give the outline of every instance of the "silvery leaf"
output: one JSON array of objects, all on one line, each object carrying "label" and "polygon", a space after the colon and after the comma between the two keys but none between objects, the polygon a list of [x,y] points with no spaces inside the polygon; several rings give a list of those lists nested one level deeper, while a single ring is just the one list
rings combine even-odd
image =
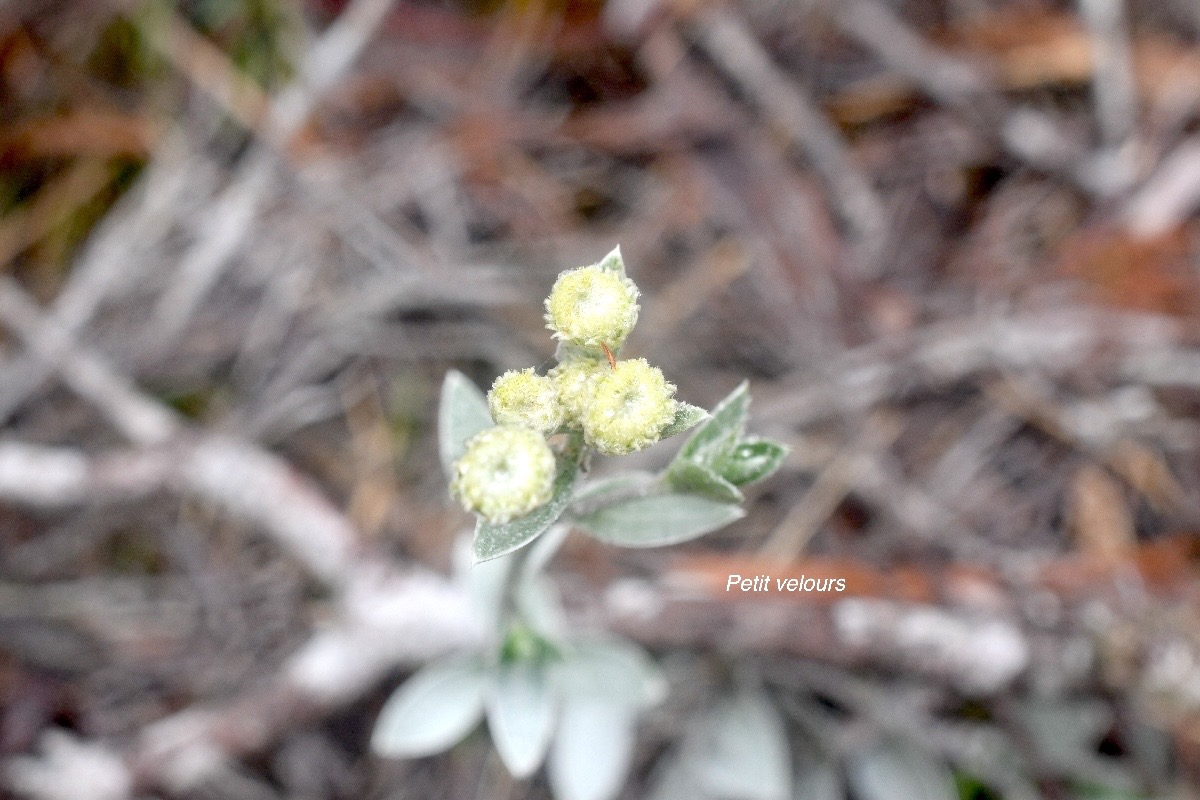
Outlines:
[{"label": "silvery leaf", "polygon": [[398,757],[419,757],[441,752],[458,742],[477,725],[483,715],[487,676],[478,661],[457,659],[433,663],[420,670],[396,690],[384,705],[378,718],[371,739],[371,748],[380,755]]},{"label": "silvery leaf", "polygon": [[656,547],[684,542],[720,528],[744,516],[744,511],[738,506],[688,494],[657,494],[622,501],[575,518],[575,522],[594,537],[610,544],[627,547]]},{"label": "silvery leaf", "polygon": [[439,456],[446,474],[452,477],[454,463],[460,459],[465,451],[467,441],[476,434],[494,426],[485,395],[461,372],[452,369],[445,376],[439,402],[438,423]]},{"label": "silvery leaf", "polygon": [[573,698],[565,702],[549,760],[549,778],[556,800],[610,800],[618,794],[629,770],[636,734],[634,710],[627,706],[612,704],[593,698]]},{"label": "silvery leaf", "polygon": [[496,748],[510,773],[518,779],[528,777],[539,767],[545,756],[554,728],[557,702],[547,673],[542,663],[526,661],[501,665],[486,704],[487,722]]}]

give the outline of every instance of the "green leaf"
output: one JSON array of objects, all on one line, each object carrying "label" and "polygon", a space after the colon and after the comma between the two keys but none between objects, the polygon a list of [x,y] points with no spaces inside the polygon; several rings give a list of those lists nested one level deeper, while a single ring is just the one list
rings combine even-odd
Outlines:
[{"label": "green leaf", "polygon": [[384,705],[377,720],[371,739],[371,747],[379,755],[394,757],[419,757],[441,752],[458,742],[478,724],[482,717],[487,678],[479,662],[473,659],[456,659],[432,663],[419,671],[395,691]]},{"label": "green leaf", "polygon": [[1096,746],[1113,722],[1113,711],[1101,700],[1066,700],[1051,702],[1040,700],[1023,704],[1017,708],[1032,741],[1037,744],[1040,757],[1051,766],[1063,772],[1068,772],[1095,753]]},{"label": "green leaf", "polygon": [[1101,700],[1077,700],[1044,701],[1025,703],[1018,708],[1031,740],[1039,747],[1038,751],[1047,766],[1064,775],[1096,785],[1103,785],[1115,790],[1133,791],[1138,784],[1119,762],[1096,753],[1097,744],[1112,725],[1113,711]]},{"label": "green leaf", "polygon": [[559,650],[556,644],[522,619],[518,619],[508,625],[500,645],[499,660],[501,664],[508,665],[552,661],[556,663],[559,656]]},{"label": "green leaf", "polygon": [[[587,358],[598,361],[605,360],[607,356],[599,346],[593,347],[588,347],[561,340],[557,345],[554,356],[559,363]],[[618,355],[620,350],[616,350],[613,355]]]},{"label": "green leaf", "polygon": [[573,456],[569,454],[560,458],[552,496],[548,502],[524,516],[504,524],[491,523],[481,519],[477,521],[473,546],[476,562],[487,561],[510,553],[534,540],[556,522],[570,503],[574,487],[579,475],[578,464]]},{"label": "green leaf", "polygon": [[739,503],[744,499],[741,491],[732,483],[708,468],[689,461],[681,461],[672,464],[667,475],[668,484],[678,492],[701,495],[720,502],[729,503]]},{"label": "green leaf", "polygon": [[467,441],[476,434],[494,426],[488,407],[485,395],[461,372],[452,369],[445,375],[439,404],[438,423],[439,454],[446,474],[452,477],[453,465],[464,454]]},{"label": "green leaf", "polygon": [[773,474],[781,465],[788,454],[789,450],[785,445],[768,439],[756,437],[747,437],[738,442],[731,452],[716,462],[713,469],[736,487],[762,480]]},{"label": "green leaf", "polygon": [[1074,787],[1073,796],[1079,800],[1154,800],[1151,796],[1141,792],[1130,790],[1117,789],[1105,786],[1085,784]]},{"label": "green leaf", "polygon": [[1143,767],[1152,781],[1165,784],[1170,777],[1173,747],[1171,735],[1165,731],[1155,727],[1148,721],[1131,720],[1122,724],[1122,741],[1134,761]]},{"label": "green leaf", "polygon": [[585,514],[613,503],[654,492],[658,487],[658,476],[642,471],[633,471],[589,481],[583,485],[572,500],[572,511]]},{"label": "green leaf", "polygon": [[856,795],[864,800],[957,800],[958,795],[952,774],[942,761],[906,743],[895,742],[854,754],[849,765],[849,778]]},{"label": "green leaf", "polygon": [[735,696],[722,700],[705,716],[684,745],[683,758],[688,770],[697,776],[707,793],[720,797],[741,800],[784,800],[791,795],[792,769],[786,726],[775,707],[765,695],[756,691],[742,691]]},{"label": "green leaf", "polygon": [[549,579],[544,575],[535,573],[523,577],[516,590],[515,603],[520,618],[526,621],[532,630],[547,639],[561,639],[565,637],[568,626],[557,583]]},{"label": "green leaf", "polygon": [[500,666],[486,709],[488,725],[496,748],[510,773],[518,779],[527,777],[535,771],[544,759],[553,731],[557,708],[556,699],[544,666],[538,662],[527,661]]},{"label": "green leaf", "polygon": [[625,268],[619,244],[603,258],[596,266],[603,270],[612,272],[622,277],[626,276]]},{"label": "green leaf", "polygon": [[660,438],[664,439],[684,432],[709,418],[708,412],[697,406],[680,402],[674,419],[660,434]]},{"label": "green leaf", "polygon": [[743,433],[748,415],[750,398],[748,390],[748,382],[742,381],[711,413],[710,418],[701,425],[684,445],[676,459],[690,461],[710,468],[719,460],[731,452]]},{"label": "green leaf", "polygon": [[806,800],[843,800],[845,792],[839,772],[832,763],[831,762],[802,763],[796,773],[792,796]]},{"label": "green leaf", "polygon": [[648,709],[665,700],[668,689],[666,681],[657,665],[640,647],[626,640],[613,638],[579,641],[572,650],[567,651],[563,660],[557,666],[557,676],[564,695],[576,698],[588,698],[635,709]]},{"label": "green leaf", "polygon": [[628,707],[610,704],[593,698],[574,698],[565,703],[550,758],[549,777],[556,800],[610,800],[618,795],[629,771],[636,737],[634,712]]},{"label": "green leaf", "polygon": [[464,587],[474,609],[489,629],[499,623],[503,606],[501,597],[509,584],[514,558],[504,557],[481,563],[476,563],[471,539],[461,537],[454,543],[453,560],[456,582]]},{"label": "green leaf", "polygon": [[576,518],[577,524],[599,540],[615,545],[627,547],[654,547],[684,542],[722,527],[744,516],[744,512],[740,507],[693,495],[679,494],[659,494],[625,500]]},{"label": "green leaf", "polygon": [[706,791],[699,776],[693,774],[685,760],[680,754],[676,753],[661,760],[651,776],[651,789],[647,796],[649,800],[719,800]]}]

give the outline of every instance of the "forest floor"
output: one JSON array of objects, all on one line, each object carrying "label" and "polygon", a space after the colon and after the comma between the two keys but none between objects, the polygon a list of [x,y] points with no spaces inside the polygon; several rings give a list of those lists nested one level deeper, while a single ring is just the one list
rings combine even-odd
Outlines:
[{"label": "forest floor", "polygon": [[[1190,0],[947,0],[398,2],[351,0],[96,3],[0,2],[0,543],[0,752],[8,791],[39,800],[139,797],[286,798],[549,797],[545,779],[512,783],[482,736],[432,760],[388,761],[368,753],[371,724],[389,690],[415,665],[476,636],[452,569],[452,547],[471,521],[448,497],[434,437],[438,387],[452,367],[486,387],[502,370],[551,363],[540,303],[559,270],[595,262],[618,243],[643,295],[642,320],[626,351],[660,365],[683,399],[708,408],[747,377],[754,396],[750,428],[791,445],[785,468],[749,493],[746,518],[695,545],[627,554],[573,536],[552,568],[575,624],[616,630],[646,645],[665,665],[675,691],[643,729],[624,798],[647,795],[694,714],[746,670],[766,685],[787,718],[802,796],[867,800],[939,799],[939,781],[970,798],[1192,798],[1200,775],[1200,15]],[[845,577],[837,596],[728,593],[729,574]],[[647,468],[665,463],[666,445],[636,457]]]}]

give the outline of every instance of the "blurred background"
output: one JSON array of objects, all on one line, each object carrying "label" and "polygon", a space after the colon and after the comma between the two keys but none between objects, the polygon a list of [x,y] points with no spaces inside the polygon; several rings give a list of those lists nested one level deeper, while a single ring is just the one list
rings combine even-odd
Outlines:
[{"label": "blurred background", "polygon": [[[1200,766],[1200,227],[1200,7],[1192,0],[214,0],[126,2],[0,1],[0,757],[13,798],[549,798],[545,778],[513,783],[481,734],[438,758],[396,762],[371,756],[366,743],[383,698],[414,666],[481,636],[451,551],[471,520],[449,500],[435,445],[437,392],[446,370],[457,367],[485,387],[504,369],[552,363],[540,305],[559,270],[595,262],[619,242],[645,303],[627,352],[659,364],[685,400],[708,407],[748,377],[754,397],[751,429],[791,444],[785,469],[750,493],[747,518],[688,547],[619,552],[575,535],[551,567],[575,628],[614,630],[647,646],[665,667],[673,691],[641,728],[625,798],[722,796],[662,780],[695,716],[747,672],[763,683],[786,725],[799,799],[1196,798]],[[830,595],[730,595],[728,573],[845,577],[846,592]],[[662,466],[676,447],[666,443],[634,458],[643,467]]]}]

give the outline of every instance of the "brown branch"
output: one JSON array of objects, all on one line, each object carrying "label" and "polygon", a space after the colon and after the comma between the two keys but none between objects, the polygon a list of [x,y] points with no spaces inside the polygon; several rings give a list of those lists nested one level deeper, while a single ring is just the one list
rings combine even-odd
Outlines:
[{"label": "brown branch", "polygon": [[[73,266],[66,284],[53,301],[49,315],[51,322],[65,332],[75,335],[91,321],[101,306],[119,286],[135,283],[151,265],[151,259],[139,255],[160,241],[172,224],[179,203],[188,189],[205,183],[197,176],[202,168],[200,158],[184,153],[184,135],[178,133],[166,138],[134,190],[129,191],[91,234],[81,255]],[[53,368],[31,354],[21,354],[0,371],[0,420],[6,419],[53,375]]]},{"label": "brown branch", "polygon": [[[147,449],[139,454],[110,457],[90,464],[77,453],[17,445],[0,458],[0,476],[8,477],[13,499],[38,500],[51,506],[76,503],[90,491],[111,494],[146,493],[167,484],[196,495],[238,517],[258,524],[318,578],[336,587],[347,580],[359,548],[359,538],[351,523],[286,463],[255,445],[217,436],[193,437],[179,416],[142,392],[98,357],[74,345],[69,335],[44,316],[14,281],[0,279],[0,322],[12,329],[37,356],[56,367],[70,387],[101,409],[128,438]],[[157,448],[170,448],[167,465]]]},{"label": "brown branch", "polygon": [[186,795],[223,770],[233,760],[260,752],[299,719],[313,719],[355,700],[400,666],[427,660],[453,649],[478,646],[484,635],[479,617],[465,591],[443,578],[418,570],[397,571],[364,567],[355,574],[333,609],[333,620],[316,632],[285,664],[278,677],[225,703],[195,706],[166,717],[146,727],[135,742],[123,749],[95,741],[78,740],[53,729],[43,737],[41,755],[12,758],[5,766],[4,780],[16,792],[41,800],[126,800],[137,791],[162,790]]},{"label": "brown branch", "polygon": [[826,418],[861,412],[882,402],[898,400],[922,390],[946,386],[985,371],[1034,369],[1047,376],[1063,376],[1092,363],[1105,364],[1112,378],[1157,386],[1200,387],[1200,353],[1184,346],[1182,330],[1176,321],[1163,317],[1122,314],[1113,311],[1076,307],[1052,312],[958,320],[931,325],[915,332],[907,341],[869,345],[849,352],[829,365],[818,381],[801,377],[779,387],[773,396],[758,401],[758,419],[798,427]]},{"label": "brown branch", "polygon": [[1007,108],[995,88],[984,74],[969,62],[944,52],[928,42],[896,13],[877,0],[852,0],[838,5],[835,19],[846,33],[873,51],[884,65],[921,88],[928,95],[963,114],[977,129],[998,140],[1004,149],[1038,168],[1056,172],[1092,193],[1105,196],[1125,187],[1132,176],[1119,173],[1114,181],[1111,163],[1092,159],[1072,142],[1054,118],[1040,111],[1027,107]]},{"label": "brown branch", "polygon": [[230,66],[177,21],[164,35],[151,38],[161,52],[232,115],[260,137],[264,145],[254,150],[244,161],[235,178],[216,199],[196,241],[180,261],[179,278],[161,298],[153,311],[161,342],[169,342],[183,330],[208,290],[214,285],[246,237],[275,175],[277,153],[285,153],[290,139],[307,117],[318,94],[332,85],[356,59],[382,21],[393,0],[355,0],[313,45],[301,68],[302,80],[288,87],[268,103]]},{"label": "brown branch", "polygon": [[750,97],[759,110],[801,150],[829,188],[840,215],[863,246],[868,262],[877,255],[885,233],[886,215],[884,206],[867,177],[854,161],[839,132],[817,104],[775,65],[740,19],[724,10],[715,10],[695,19],[696,39],[705,52],[732,81]]},{"label": "brown branch", "polygon": [[76,348],[71,334],[42,313],[37,305],[12,278],[0,278],[0,323],[16,333],[30,351],[43,362],[54,367],[73,390],[101,410],[126,437],[140,445],[158,445],[182,431],[182,419],[173,411],[141,393],[133,383],[116,371],[100,357]]}]

